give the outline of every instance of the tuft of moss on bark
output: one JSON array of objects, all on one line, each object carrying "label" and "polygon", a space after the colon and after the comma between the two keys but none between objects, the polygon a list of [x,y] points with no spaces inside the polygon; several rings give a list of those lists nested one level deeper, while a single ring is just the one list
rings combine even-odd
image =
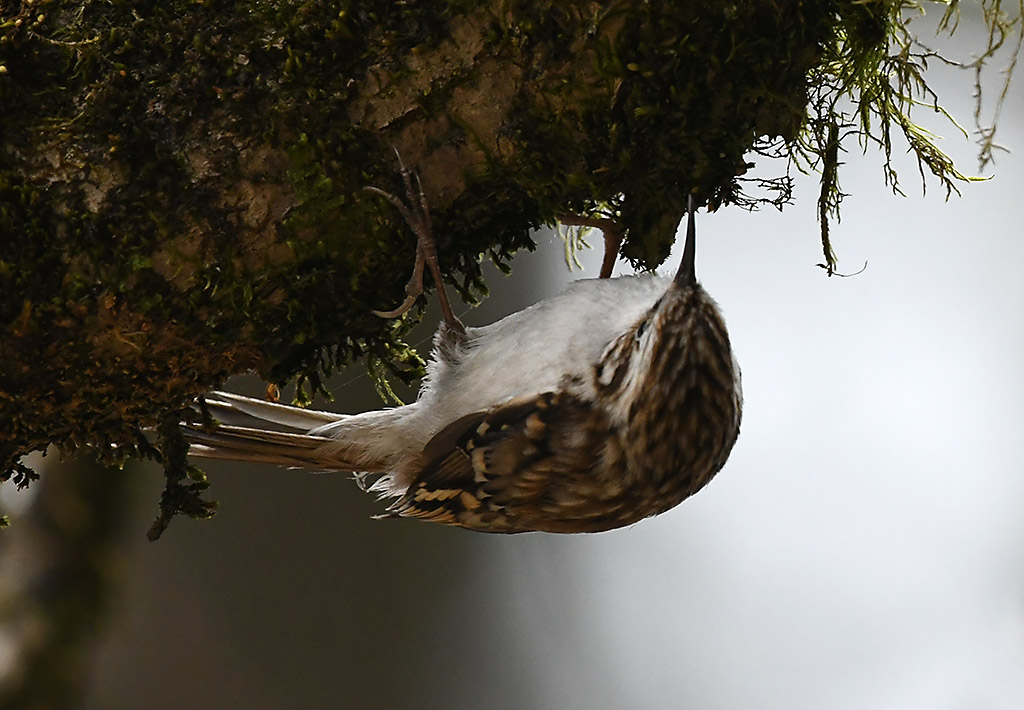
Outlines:
[{"label": "tuft of moss on bark", "polygon": [[[790,177],[754,174],[752,155],[786,155],[800,168],[820,170],[823,244],[830,274],[834,264],[826,229],[840,202],[837,159],[842,146],[869,136],[889,152],[892,127],[908,136],[917,155],[947,188],[963,178],[908,117],[917,100],[930,96],[905,16],[909,0],[568,2],[249,2],[220,0],[138,3],[38,0],[0,7],[0,478],[26,483],[33,475],[18,462],[23,453],[53,445],[67,452],[87,451],[108,465],[143,455],[165,461],[170,482],[155,531],[176,511],[210,514],[170,436],[148,440],[146,431],[167,432],[193,398],[236,373],[254,371],[273,384],[298,383],[299,399],[308,400],[335,369],[365,355],[374,371],[412,379],[423,364],[402,339],[409,323],[384,321],[370,312],[400,303],[414,256],[413,237],[386,203],[361,191],[366,184],[398,190],[392,146],[420,175],[433,211],[446,274],[467,301],[485,293],[478,261],[484,255],[503,267],[515,250],[532,247],[529,231],[568,211],[612,215],[629,230],[622,251],[637,267],[654,268],[667,256],[690,192],[713,206],[783,204],[790,198]],[[991,0],[984,3],[994,52],[1015,26]]]}]

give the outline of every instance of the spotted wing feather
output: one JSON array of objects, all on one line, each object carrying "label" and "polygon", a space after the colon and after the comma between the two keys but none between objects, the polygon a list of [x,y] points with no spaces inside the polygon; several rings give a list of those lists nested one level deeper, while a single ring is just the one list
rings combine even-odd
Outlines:
[{"label": "spotted wing feather", "polygon": [[[598,431],[587,422],[596,415],[585,401],[563,392],[547,392],[536,396],[518,399],[487,411],[466,416],[440,431],[425,447],[422,469],[406,493],[390,507],[388,514],[422,519],[491,532],[518,532],[579,524],[579,515],[585,517],[586,511],[573,510],[572,499],[585,500],[585,492],[598,482],[592,474],[603,453],[600,438],[592,435]],[[556,516],[569,514],[570,521],[560,521]]]}]

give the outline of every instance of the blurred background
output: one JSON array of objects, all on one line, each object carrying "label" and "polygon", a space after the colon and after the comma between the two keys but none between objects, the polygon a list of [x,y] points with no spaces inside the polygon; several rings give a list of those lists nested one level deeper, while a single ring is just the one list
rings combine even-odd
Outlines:
[{"label": "blurred background", "polygon": [[[725,469],[705,490],[668,513],[619,531],[587,536],[486,536],[417,522],[369,519],[383,507],[343,477],[252,465],[206,464],[221,511],[207,523],[178,518],[156,544],[145,541],[163,484],[157,467],[133,466],[120,476],[69,473],[51,456],[42,465],[52,484],[21,493],[2,486],[0,503],[15,523],[0,541],[0,689],[14,687],[39,670],[27,650],[53,632],[32,613],[57,597],[102,609],[100,624],[67,629],[67,649],[86,646],[85,656],[48,659],[54,685],[66,682],[88,710],[342,708],[772,708],[1008,710],[1024,707],[1024,246],[1024,87],[1019,77],[1003,113],[997,140],[1017,152],[997,155],[994,180],[968,185],[949,201],[933,181],[923,197],[913,162],[896,157],[907,198],[894,197],[883,181],[879,154],[849,154],[842,178],[848,198],[833,236],[842,272],[864,271],[850,278],[827,278],[820,263],[815,178],[798,178],[796,202],[783,213],[728,210],[698,217],[698,275],[724,311],[743,372],[746,403],[741,437]],[[597,275],[600,249],[582,253],[584,272],[566,270],[559,237],[541,232],[538,251],[517,256],[511,278],[491,270],[492,298],[461,317],[481,325],[557,292],[570,280]],[[107,572],[95,577],[40,570],[48,539],[75,516],[115,542],[79,552],[100,557]],[[59,483],[75,478],[87,495],[101,485],[116,486],[125,503],[110,522],[97,521],[84,503],[58,499]],[[333,381],[334,410],[356,412],[381,406],[358,366]],[[949,109],[967,123],[973,110],[969,74],[949,72],[938,88]],[[935,121],[945,147],[968,172],[974,164],[974,143]],[[229,388],[258,396],[261,383],[241,378]],[[420,336],[425,350],[436,317],[429,314]],[[44,702],[8,700],[8,707],[50,707]]]}]

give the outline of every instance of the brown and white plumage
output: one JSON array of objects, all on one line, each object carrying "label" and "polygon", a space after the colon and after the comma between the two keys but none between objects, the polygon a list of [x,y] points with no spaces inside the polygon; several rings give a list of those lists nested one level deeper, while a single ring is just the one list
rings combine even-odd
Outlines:
[{"label": "brown and white plumage", "polygon": [[577,281],[563,293],[481,328],[441,325],[417,402],[405,406],[351,415],[305,410],[224,393],[214,393],[205,399],[219,425],[209,431],[193,425],[185,428],[192,455],[359,473],[372,490],[392,500],[388,515],[418,518],[488,532],[590,532],[616,528],[669,509],[704,486],[723,465],[738,434],[741,415],[740,377],[718,307],[694,278],[694,229],[691,209],[684,259],[674,279],[648,275]]}]

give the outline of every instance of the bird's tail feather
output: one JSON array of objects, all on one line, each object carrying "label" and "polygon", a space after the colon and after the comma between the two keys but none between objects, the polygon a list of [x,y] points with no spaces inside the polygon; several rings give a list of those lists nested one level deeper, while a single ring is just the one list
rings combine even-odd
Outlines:
[{"label": "bird's tail feather", "polygon": [[208,432],[201,427],[183,426],[186,440],[190,443],[189,455],[194,457],[275,464],[281,466],[354,470],[355,466],[349,466],[337,457],[320,453],[327,450],[333,442],[330,438],[290,432],[281,432],[255,428],[225,425],[218,425]]},{"label": "bird's tail feather", "polygon": [[306,432],[338,421],[346,416],[329,412],[300,408],[220,391],[209,393],[203,398],[211,415],[221,423],[232,426],[246,426],[275,424],[285,429]]},{"label": "bird's tail feather", "polygon": [[289,406],[223,392],[215,392],[203,397],[214,422],[213,427],[187,422],[181,426],[186,440],[190,444],[189,455],[203,458],[222,459],[333,471],[380,471],[384,463],[368,453],[355,441],[334,435],[323,435],[317,431],[331,424],[338,425],[352,416]]}]

